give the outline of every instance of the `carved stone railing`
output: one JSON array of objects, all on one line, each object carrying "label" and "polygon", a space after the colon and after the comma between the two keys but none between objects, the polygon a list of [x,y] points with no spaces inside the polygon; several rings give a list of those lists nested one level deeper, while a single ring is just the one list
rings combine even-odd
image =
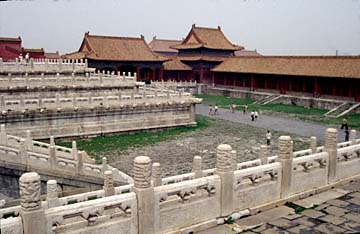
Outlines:
[{"label": "carved stone railing", "polygon": [[0,110],[4,116],[7,111],[23,111],[25,112],[34,109],[38,110],[51,109],[56,109],[59,111],[66,108],[89,108],[99,106],[109,107],[129,105],[131,106],[144,104],[145,105],[161,104],[165,102],[168,104],[173,104],[177,103],[182,104],[188,102],[200,102],[200,99],[193,98],[190,94],[181,92],[165,92],[159,93],[155,90],[145,90],[145,93],[135,94],[126,93],[122,94],[106,94],[99,96],[94,96],[92,93],[84,94],[75,93],[71,95],[61,96],[57,93],[55,97],[49,97],[43,98],[39,97],[29,98],[24,97],[0,96]]},{"label": "carved stone railing", "polygon": [[3,62],[2,58],[0,58],[0,73],[7,73],[11,72],[24,73],[26,72],[31,73],[48,72],[46,73],[57,72],[63,73],[68,72],[81,72],[79,73],[95,70],[88,68],[88,64],[86,58],[85,60],[79,59],[74,60],[64,59],[35,59],[31,58],[28,62],[24,59],[20,61],[18,58],[13,62]]},{"label": "carved stone railing", "polygon": [[[40,199],[36,195],[36,189],[40,190],[37,182],[40,178],[33,174],[24,176],[20,179],[21,189],[29,189],[23,193],[21,207],[0,209],[1,225],[1,231],[16,233],[37,233],[41,234],[50,233],[58,233],[65,229],[74,233],[90,233],[95,232],[100,234],[131,233],[147,234],[164,233],[191,233],[223,223],[230,217],[237,219],[244,215],[254,214],[264,209],[269,209],[293,200],[327,190],[334,186],[340,185],[360,177],[360,141],[354,138],[350,139],[350,145],[339,148],[336,140],[337,132],[334,128],[326,131],[325,145],[320,153],[316,145],[312,144],[310,155],[308,150],[300,151],[298,157],[294,157],[291,138],[287,136],[280,136],[279,141],[279,156],[268,157],[263,147],[259,159],[237,164],[234,160],[236,153],[229,145],[220,145],[217,149],[217,161],[215,169],[202,170],[201,157],[194,157],[192,172],[182,175],[161,179],[161,165],[157,163],[151,164],[150,158],[143,156],[134,159],[134,184],[113,188],[113,171],[105,171],[103,190],[96,191],[62,198],[58,198],[55,181],[48,181],[46,201],[40,203]],[[277,162],[269,162],[272,157]],[[12,214],[16,218],[6,218]],[[38,222],[37,226],[28,224]]]},{"label": "carved stone railing", "polygon": [[54,88],[85,88],[108,87],[135,87],[137,84],[136,80],[136,76],[125,75],[125,73],[116,75],[112,74],[107,74],[98,72],[96,73],[88,73],[82,74],[72,73],[71,75],[67,74],[63,74],[57,73],[56,75],[52,74],[44,73],[34,75],[30,73],[20,74],[16,74],[8,73],[8,75],[0,75],[0,86],[3,89],[9,89],[13,90],[18,88],[24,88],[28,89],[35,88],[41,89]]}]

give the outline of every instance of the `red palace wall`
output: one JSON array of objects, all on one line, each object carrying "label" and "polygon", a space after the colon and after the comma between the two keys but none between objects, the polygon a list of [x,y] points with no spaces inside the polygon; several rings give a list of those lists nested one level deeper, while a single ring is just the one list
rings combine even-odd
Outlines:
[{"label": "red palace wall", "polygon": [[6,41],[0,41],[0,57],[4,59],[5,60],[13,60],[18,57],[22,50],[21,45],[21,41],[14,41],[10,42]]}]

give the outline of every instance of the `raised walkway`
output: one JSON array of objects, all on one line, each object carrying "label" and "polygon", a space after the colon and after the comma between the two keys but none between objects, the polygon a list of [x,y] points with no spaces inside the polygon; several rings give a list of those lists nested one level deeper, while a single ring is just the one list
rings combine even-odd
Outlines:
[{"label": "raised walkway", "polygon": [[[316,136],[320,140],[324,140],[324,134],[328,126],[320,124],[310,122],[306,122],[298,120],[293,120],[288,118],[271,116],[265,115],[260,115],[257,121],[251,121],[250,113],[244,114],[239,111],[232,113],[227,109],[219,108],[219,115],[209,115],[209,106],[201,104],[196,106],[196,114],[213,118],[216,118],[230,121],[271,130],[285,132],[305,137]],[[341,142],[345,140],[345,135],[344,130],[338,129],[338,141]],[[357,136],[360,136],[359,132]]]}]

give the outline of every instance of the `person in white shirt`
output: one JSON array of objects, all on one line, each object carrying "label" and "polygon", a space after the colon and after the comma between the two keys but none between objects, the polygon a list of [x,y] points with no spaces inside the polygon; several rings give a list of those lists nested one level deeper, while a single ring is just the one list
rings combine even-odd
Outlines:
[{"label": "person in white shirt", "polygon": [[214,115],[218,115],[218,107],[219,106],[215,105],[214,110]]},{"label": "person in white shirt", "polygon": [[254,121],[255,119],[255,114],[253,110],[251,113],[251,121]]},{"label": "person in white shirt", "polygon": [[258,111],[255,110],[254,114],[255,118],[256,121],[258,118],[258,114],[259,116]]},{"label": "person in white shirt", "polygon": [[266,139],[267,145],[270,145],[272,135],[270,131],[268,130],[266,134]]}]

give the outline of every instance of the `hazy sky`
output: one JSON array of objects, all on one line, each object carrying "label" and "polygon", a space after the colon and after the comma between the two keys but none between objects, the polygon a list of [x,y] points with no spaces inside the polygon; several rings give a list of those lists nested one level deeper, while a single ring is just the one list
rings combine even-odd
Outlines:
[{"label": "hazy sky", "polygon": [[33,48],[43,48],[50,52],[58,50],[62,53],[78,50],[85,31],[90,31],[90,34],[128,36],[138,37],[142,33],[149,42],[155,34],[158,38],[171,39],[180,39],[186,36],[194,22],[197,26],[216,27],[220,25],[224,33],[232,43],[244,46],[248,49],[256,49],[261,53],[267,55],[334,55],[336,50],[341,54],[360,55],[360,0],[176,0],[59,0],[55,1],[47,0],[37,1],[14,1],[0,2],[0,36],[7,37],[22,37],[24,47]]}]

